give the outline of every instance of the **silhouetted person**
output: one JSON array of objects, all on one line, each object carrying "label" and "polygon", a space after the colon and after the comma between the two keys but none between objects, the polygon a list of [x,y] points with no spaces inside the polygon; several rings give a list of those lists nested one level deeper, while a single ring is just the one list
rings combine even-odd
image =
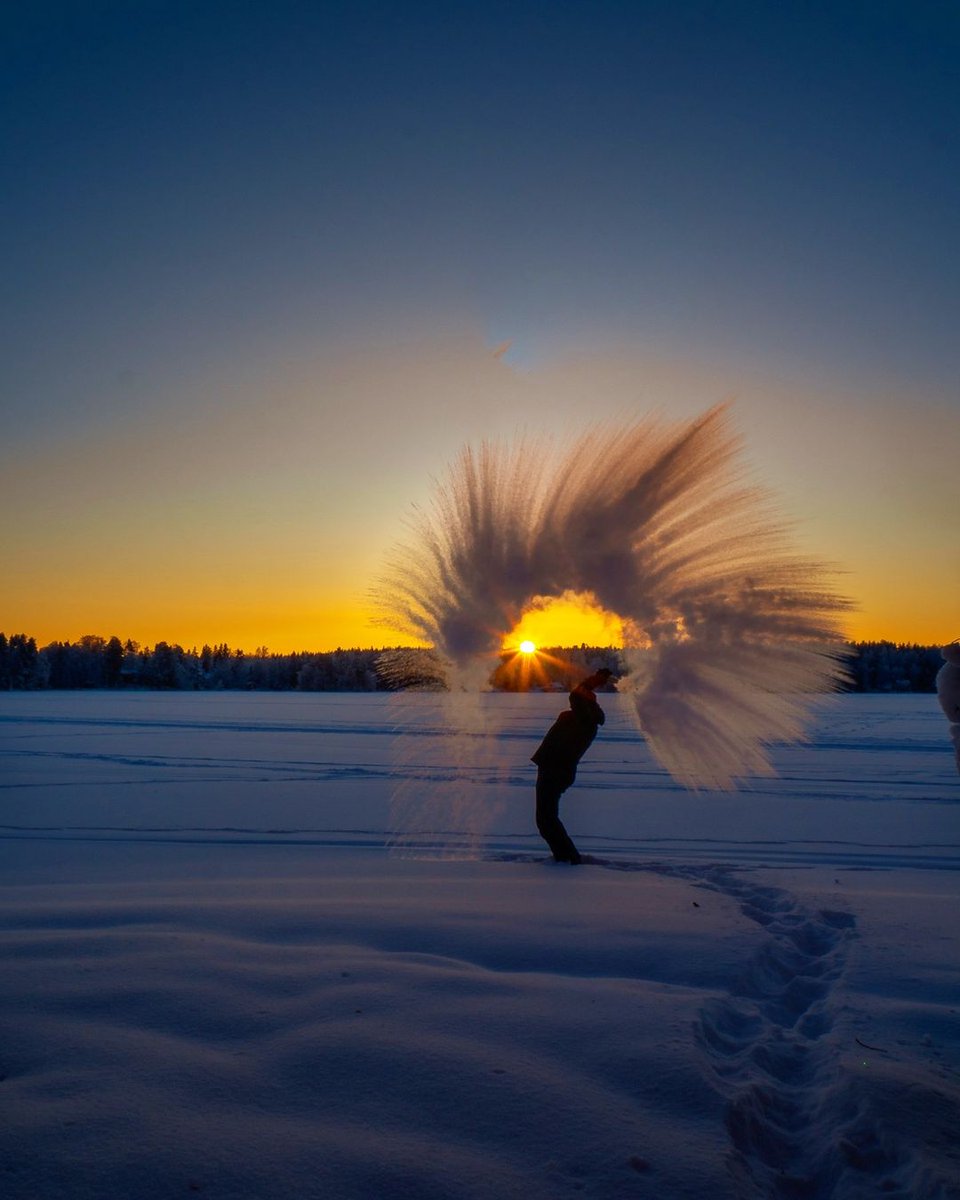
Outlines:
[{"label": "silhouetted person", "polygon": [[943,647],[941,652],[944,662],[935,679],[939,702],[950,724],[950,734],[954,744],[957,767],[960,772],[960,640]]},{"label": "silhouetted person", "polygon": [[597,701],[594,689],[610,680],[613,672],[606,668],[602,668],[581,682],[569,695],[570,710],[562,712],[548,731],[531,760],[538,765],[536,788],[536,823],[539,832],[547,843],[556,861],[579,864],[581,857],[559,817],[559,797],[574,783],[578,763],[594,739],[598,728],[605,720],[605,715]]}]

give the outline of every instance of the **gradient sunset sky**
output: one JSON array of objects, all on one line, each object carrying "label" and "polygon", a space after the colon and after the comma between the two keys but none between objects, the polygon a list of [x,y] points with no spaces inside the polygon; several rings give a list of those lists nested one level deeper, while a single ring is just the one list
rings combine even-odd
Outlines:
[{"label": "gradient sunset sky", "polygon": [[[3,280],[0,472],[4,525],[0,630],[71,641],[86,633],[284,651],[391,642],[369,619],[365,596],[408,511],[467,440],[546,432],[565,439],[596,419],[692,415],[728,397],[756,478],[779,494],[803,550],[836,563],[857,607],[849,636],[943,643],[960,634],[960,11],[954,3],[817,2],[348,3],[11,0],[2,10]],[[569,641],[592,640],[587,624],[569,629]]]}]

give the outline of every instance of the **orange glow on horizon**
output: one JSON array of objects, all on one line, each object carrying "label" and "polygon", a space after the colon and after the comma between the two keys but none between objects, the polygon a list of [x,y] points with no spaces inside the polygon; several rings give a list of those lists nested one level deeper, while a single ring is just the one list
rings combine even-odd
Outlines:
[{"label": "orange glow on horizon", "polygon": [[[926,447],[955,437],[955,408],[924,399],[925,439],[915,438],[917,405],[890,394],[876,408],[873,396],[830,383],[808,388],[730,364],[704,368],[628,354],[578,355],[526,373],[509,369],[481,339],[413,344],[304,351],[289,361],[279,354],[242,382],[216,372],[187,380],[170,411],[134,414],[114,427],[53,429],[15,452],[8,450],[0,481],[7,521],[5,578],[0,601],[0,631],[34,637],[40,646],[90,635],[201,647],[225,642],[250,654],[261,645],[278,654],[418,644],[375,622],[363,599],[396,535],[397,508],[421,497],[420,482],[464,442],[510,434],[518,411],[552,428],[560,413],[581,412],[583,396],[595,396],[598,418],[636,401],[636,379],[669,410],[694,412],[719,389],[736,393],[751,455],[799,525],[804,555],[838,564],[838,587],[855,601],[842,630],[847,640],[943,645],[960,636],[956,599],[960,576],[951,547],[952,478],[930,472]],[[501,642],[506,653],[527,639],[539,647],[622,646],[618,619],[568,596],[529,610]],[[385,458],[357,470],[357,423],[378,427]],[[267,381],[284,420],[267,419],[262,397]],[[177,470],[170,471],[168,421],[177,417]],[[874,441],[860,454],[849,453],[867,427]],[[491,633],[491,646],[501,646],[500,630]],[[327,447],[318,471],[317,445]]]},{"label": "orange glow on horizon", "polygon": [[[140,606],[135,620],[127,616],[138,608],[131,595],[130,603],[62,604],[62,598],[52,591],[42,602],[12,606],[0,616],[0,630],[8,636],[21,633],[34,637],[41,647],[56,641],[77,642],[83,635],[129,638],[147,647],[163,641],[189,648],[222,642],[250,653],[264,644],[271,653],[326,652],[336,649],[377,648],[416,644],[411,640],[373,623],[370,613],[362,606],[347,603],[311,606],[254,603],[239,612],[224,605],[205,604],[186,614],[155,596],[150,604]],[[525,614],[516,629],[503,639],[502,649],[530,661],[543,654],[541,647],[622,647],[622,631],[615,617],[593,608],[571,604],[565,599]],[[895,597],[886,597],[870,611],[852,611],[845,622],[844,637],[851,642],[874,641],[941,646],[960,636],[960,622],[945,622],[937,612],[912,613],[909,621],[900,620]],[[532,652],[521,651],[521,643],[529,641],[535,646]]]},{"label": "orange glow on horizon", "polygon": [[[0,630],[8,636],[19,632],[35,638],[40,647],[59,641],[77,642],[83,635],[128,638],[150,647],[162,640],[188,649],[225,642],[250,654],[261,645],[278,654],[411,645],[416,642],[374,622],[374,613],[346,589],[332,589],[323,596],[315,578],[290,579],[282,593],[260,576],[231,579],[231,594],[225,600],[222,581],[198,571],[187,589],[179,578],[142,578],[147,574],[104,570],[94,586],[66,595],[53,579],[35,595],[27,574],[8,581],[0,614]],[[851,641],[884,641],[941,646],[960,636],[954,610],[948,612],[950,598],[936,593],[924,608],[910,607],[910,576],[888,577],[873,589],[869,605],[856,595],[874,580],[851,580],[862,586],[848,589],[859,604],[844,620],[844,637]],[[590,596],[567,594],[531,607],[501,642],[502,651],[515,654],[526,641],[537,647],[526,659],[542,654],[542,647],[623,647],[619,618],[597,607]]]}]

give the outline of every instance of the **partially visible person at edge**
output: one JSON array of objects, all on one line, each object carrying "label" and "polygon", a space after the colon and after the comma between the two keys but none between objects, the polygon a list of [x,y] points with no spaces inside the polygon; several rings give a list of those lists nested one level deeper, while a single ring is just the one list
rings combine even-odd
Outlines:
[{"label": "partially visible person at edge", "polygon": [[536,786],[536,828],[549,846],[555,861],[579,865],[582,859],[559,817],[559,798],[574,782],[579,761],[594,740],[599,726],[605,723],[605,715],[596,698],[595,689],[606,683],[614,674],[607,668],[601,668],[578,684],[569,695],[569,710],[562,712],[549,730],[531,759],[538,767]]},{"label": "partially visible person at edge", "polygon": [[950,724],[950,735],[954,745],[957,768],[960,772],[960,639],[943,647],[941,652],[944,662],[935,679],[939,702]]}]

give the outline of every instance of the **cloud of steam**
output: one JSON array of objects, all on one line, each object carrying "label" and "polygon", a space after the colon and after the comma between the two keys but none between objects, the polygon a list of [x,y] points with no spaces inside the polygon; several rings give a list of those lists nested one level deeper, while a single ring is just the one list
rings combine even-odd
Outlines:
[{"label": "cloud of steam", "polygon": [[628,674],[620,683],[653,754],[675,779],[693,788],[730,788],[738,777],[770,773],[769,743],[802,738],[812,694],[834,688],[839,675],[840,619],[848,604],[833,591],[830,570],[796,555],[769,494],[745,483],[739,439],[731,430],[727,407],[722,405],[680,425],[649,418],[627,427],[593,427],[562,452],[534,440],[466,448],[436,487],[431,507],[413,513],[411,539],[392,554],[374,596],[383,625],[433,646],[451,690],[483,690],[504,637],[532,603],[568,592],[585,593],[622,620]]}]

